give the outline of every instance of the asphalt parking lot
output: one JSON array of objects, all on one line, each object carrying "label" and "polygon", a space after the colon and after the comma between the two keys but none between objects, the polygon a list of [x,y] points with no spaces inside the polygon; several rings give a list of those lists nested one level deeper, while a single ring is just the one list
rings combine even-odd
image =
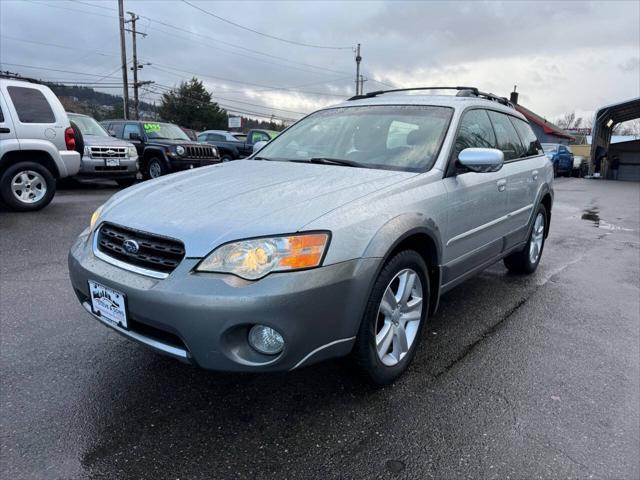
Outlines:
[{"label": "asphalt parking lot", "polygon": [[49,207],[32,215],[0,212],[1,440],[0,467],[4,478],[173,478],[611,478],[638,479],[640,473],[640,184],[560,178],[557,183],[551,230],[539,270],[531,277],[511,276],[500,263],[445,295],[408,373],[392,387],[377,390],[361,382],[343,361],[330,362],[282,375],[229,375],[199,370],[156,354],[126,340],[89,317],[76,300],[68,282],[66,256],[72,240],[87,225],[91,212],[116,190],[90,187],[61,190]]}]

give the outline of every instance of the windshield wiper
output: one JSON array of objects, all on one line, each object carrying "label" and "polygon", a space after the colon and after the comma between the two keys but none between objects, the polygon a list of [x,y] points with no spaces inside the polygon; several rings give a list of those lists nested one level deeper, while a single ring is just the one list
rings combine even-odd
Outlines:
[{"label": "windshield wiper", "polygon": [[314,157],[307,160],[311,163],[318,164],[326,164],[346,166],[352,167],[363,168],[369,168],[368,166],[354,161],[343,159],[338,158],[322,157]]}]

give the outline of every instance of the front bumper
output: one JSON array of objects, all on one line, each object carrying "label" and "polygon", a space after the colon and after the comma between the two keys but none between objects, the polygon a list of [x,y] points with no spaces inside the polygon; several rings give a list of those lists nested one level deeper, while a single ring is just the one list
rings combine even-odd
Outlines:
[{"label": "front bumper", "polygon": [[[305,271],[273,274],[253,283],[230,275],[192,272],[200,259],[187,258],[165,279],[160,280],[134,273],[101,260],[93,254],[90,239],[85,235],[77,240],[69,253],[69,271],[74,291],[85,308],[90,312],[88,280],[93,280],[126,294],[129,330],[109,326],[124,335],[163,353],[208,369],[227,371],[271,371],[288,370],[329,358],[346,355],[352,348],[379,259],[359,259]],[[246,340],[250,326],[260,323],[276,328],[286,340],[284,350],[276,356],[263,355],[252,349]]]},{"label": "front bumper", "polygon": [[170,167],[172,171],[180,171],[205,166],[213,165],[221,163],[221,158],[191,158],[175,156],[167,156]]},{"label": "front bumper", "polygon": [[82,157],[80,169],[77,175],[82,177],[91,178],[134,178],[138,171],[138,166],[137,157],[118,158],[120,166],[106,166],[105,159],[95,158],[86,155]]}]

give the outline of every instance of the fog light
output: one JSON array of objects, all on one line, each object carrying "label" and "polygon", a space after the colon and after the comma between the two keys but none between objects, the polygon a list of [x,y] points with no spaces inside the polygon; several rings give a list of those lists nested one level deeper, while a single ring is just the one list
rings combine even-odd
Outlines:
[{"label": "fog light", "polygon": [[275,330],[265,325],[254,325],[249,332],[248,339],[250,346],[260,353],[268,355],[275,355],[281,352],[284,346],[284,340],[281,334]]}]

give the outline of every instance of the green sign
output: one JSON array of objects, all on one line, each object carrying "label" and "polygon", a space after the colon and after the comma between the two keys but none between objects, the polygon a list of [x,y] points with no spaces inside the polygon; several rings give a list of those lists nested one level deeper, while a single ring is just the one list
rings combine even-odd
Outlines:
[{"label": "green sign", "polygon": [[143,123],[145,132],[149,133],[150,132],[155,132],[160,131],[161,127],[160,124],[154,123]]}]

